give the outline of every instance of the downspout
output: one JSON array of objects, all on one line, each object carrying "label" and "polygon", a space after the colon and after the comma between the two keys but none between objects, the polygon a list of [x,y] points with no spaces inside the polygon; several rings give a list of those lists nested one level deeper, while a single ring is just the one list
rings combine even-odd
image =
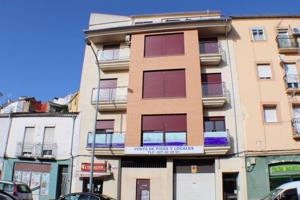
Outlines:
[{"label": "downspout", "polygon": [[234,156],[237,156],[239,152],[238,137],[238,133],[237,116],[235,99],[234,82],[232,68],[230,52],[229,47],[228,35],[227,31],[228,25],[228,20],[226,17],[226,22],[225,33],[226,43],[228,55],[228,60],[230,72],[231,82],[232,97],[233,105],[233,110],[235,117],[235,121],[234,119],[235,125],[235,144],[236,154],[235,152]]},{"label": "downspout", "polygon": [[[12,113],[9,113],[9,125],[7,133],[7,135],[6,139],[5,146],[3,154],[2,170],[3,173],[4,170],[4,158],[6,157],[6,153],[8,144],[9,137],[11,129],[12,119]],[[2,177],[2,172],[1,175]]]},{"label": "downspout", "polygon": [[75,125],[76,117],[78,117],[73,115],[72,117],[73,121],[72,128],[71,145],[70,150],[71,163],[70,176],[70,183],[69,194],[72,190],[72,185],[73,177],[73,173],[74,157],[73,152],[74,136]]}]

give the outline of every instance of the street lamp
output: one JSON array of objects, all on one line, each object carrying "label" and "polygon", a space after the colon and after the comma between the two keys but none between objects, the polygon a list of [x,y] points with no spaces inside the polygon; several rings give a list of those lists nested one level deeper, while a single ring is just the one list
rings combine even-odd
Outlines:
[{"label": "street lamp", "polygon": [[92,133],[92,151],[90,169],[89,188],[89,192],[92,193],[94,192],[93,188],[94,188],[93,180],[94,170],[94,166],[95,148],[95,144],[96,132],[98,113],[99,100],[100,92],[100,65],[95,49],[94,49],[91,41],[89,41],[91,40],[87,38],[85,39],[86,45],[90,46],[93,53],[95,57],[98,71],[98,81],[96,103],[95,117],[94,124],[94,129]]}]

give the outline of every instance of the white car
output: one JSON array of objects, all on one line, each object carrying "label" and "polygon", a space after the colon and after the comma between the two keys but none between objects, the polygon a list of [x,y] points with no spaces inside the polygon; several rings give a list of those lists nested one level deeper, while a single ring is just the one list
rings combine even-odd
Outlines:
[{"label": "white car", "polygon": [[260,200],[300,200],[300,181],[293,181],[284,184],[278,187],[274,190],[270,192],[267,196]]},{"label": "white car", "polygon": [[18,200],[32,200],[32,192],[29,187],[25,184],[20,182],[2,181],[0,181],[0,191],[3,191],[11,195],[17,199]]}]

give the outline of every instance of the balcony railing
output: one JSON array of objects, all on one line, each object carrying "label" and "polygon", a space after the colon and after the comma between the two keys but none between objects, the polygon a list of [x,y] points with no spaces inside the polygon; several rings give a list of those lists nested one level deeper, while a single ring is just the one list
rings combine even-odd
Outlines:
[{"label": "balcony railing", "polygon": [[[112,88],[101,88],[99,94],[99,102],[102,103],[111,103],[126,102],[127,100],[128,87],[126,86],[122,87]],[[98,89],[97,88],[93,88],[92,93],[92,103],[95,104],[97,99],[98,91]]]},{"label": "balcony railing", "polygon": [[215,147],[226,146],[230,146],[230,140],[228,132],[228,130],[223,130],[225,131],[204,131],[204,145],[207,147]]},{"label": "balcony railing", "polygon": [[142,146],[180,146],[187,145],[187,133],[185,132],[143,132]]},{"label": "balcony railing", "polygon": [[220,83],[202,83],[202,93],[203,97],[208,97],[206,98],[213,97],[225,97],[227,96],[227,92],[224,81]]},{"label": "balcony railing", "polygon": [[286,84],[286,88],[289,90],[294,90],[292,89],[296,90],[300,89],[300,75],[298,74],[292,74],[288,75],[285,75],[284,78]]},{"label": "balcony railing", "polygon": [[300,137],[300,118],[296,118],[292,119],[292,124],[294,132],[294,134],[296,137]]},{"label": "balcony railing", "polygon": [[[116,132],[112,133],[102,133],[96,134],[95,139],[95,148],[124,148],[125,134],[124,132],[118,133],[119,132]],[[92,133],[88,133],[88,136],[87,147],[90,148],[92,147],[93,137]]]},{"label": "balcony railing", "polygon": [[199,41],[200,50],[200,54],[219,54],[221,53],[221,49],[219,44],[218,41]]},{"label": "balcony railing", "polygon": [[129,60],[130,52],[130,48],[128,47],[124,47],[122,48],[117,49],[113,49],[103,50],[98,52],[98,60],[101,62],[109,62],[121,60]]},{"label": "balcony railing", "polygon": [[299,48],[299,43],[295,37],[291,36],[277,36],[277,40],[278,48],[283,49]]},{"label": "balcony railing", "polygon": [[57,149],[57,144],[55,143],[44,144],[38,143],[34,144],[30,143],[17,143],[16,154],[16,156],[20,157],[24,157],[37,158],[35,157],[42,158],[54,158],[56,157]]}]

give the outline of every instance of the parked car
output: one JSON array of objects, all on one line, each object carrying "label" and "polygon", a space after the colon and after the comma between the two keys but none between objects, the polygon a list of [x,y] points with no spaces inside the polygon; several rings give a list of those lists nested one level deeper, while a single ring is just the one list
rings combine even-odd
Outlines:
[{"label": "parked car", "polygon": [[270,192],[267,196],[261,199],[262,200],[300,200],[300,181],[293,181],[284,184],[278,187],[274,190]]},{"label": "parked car", "polygon": [[2,191],[11,195],[17,200],[32,200],[32,192],[29,187],[25,184],[20,182],[4,181],[0,181],[0,191]]},{"label": "parked car", "polygon": [[57,199],[58,200],[116,200],[108,196],[100,194],[92,193],[87,193],[81,192],[83,193],[71,193],[63,196]]},{"label": "parked car", "polygon": [[9,194],[5,192],[1,191],[0,192],[0,200],[18,200],[16,198]]}]

